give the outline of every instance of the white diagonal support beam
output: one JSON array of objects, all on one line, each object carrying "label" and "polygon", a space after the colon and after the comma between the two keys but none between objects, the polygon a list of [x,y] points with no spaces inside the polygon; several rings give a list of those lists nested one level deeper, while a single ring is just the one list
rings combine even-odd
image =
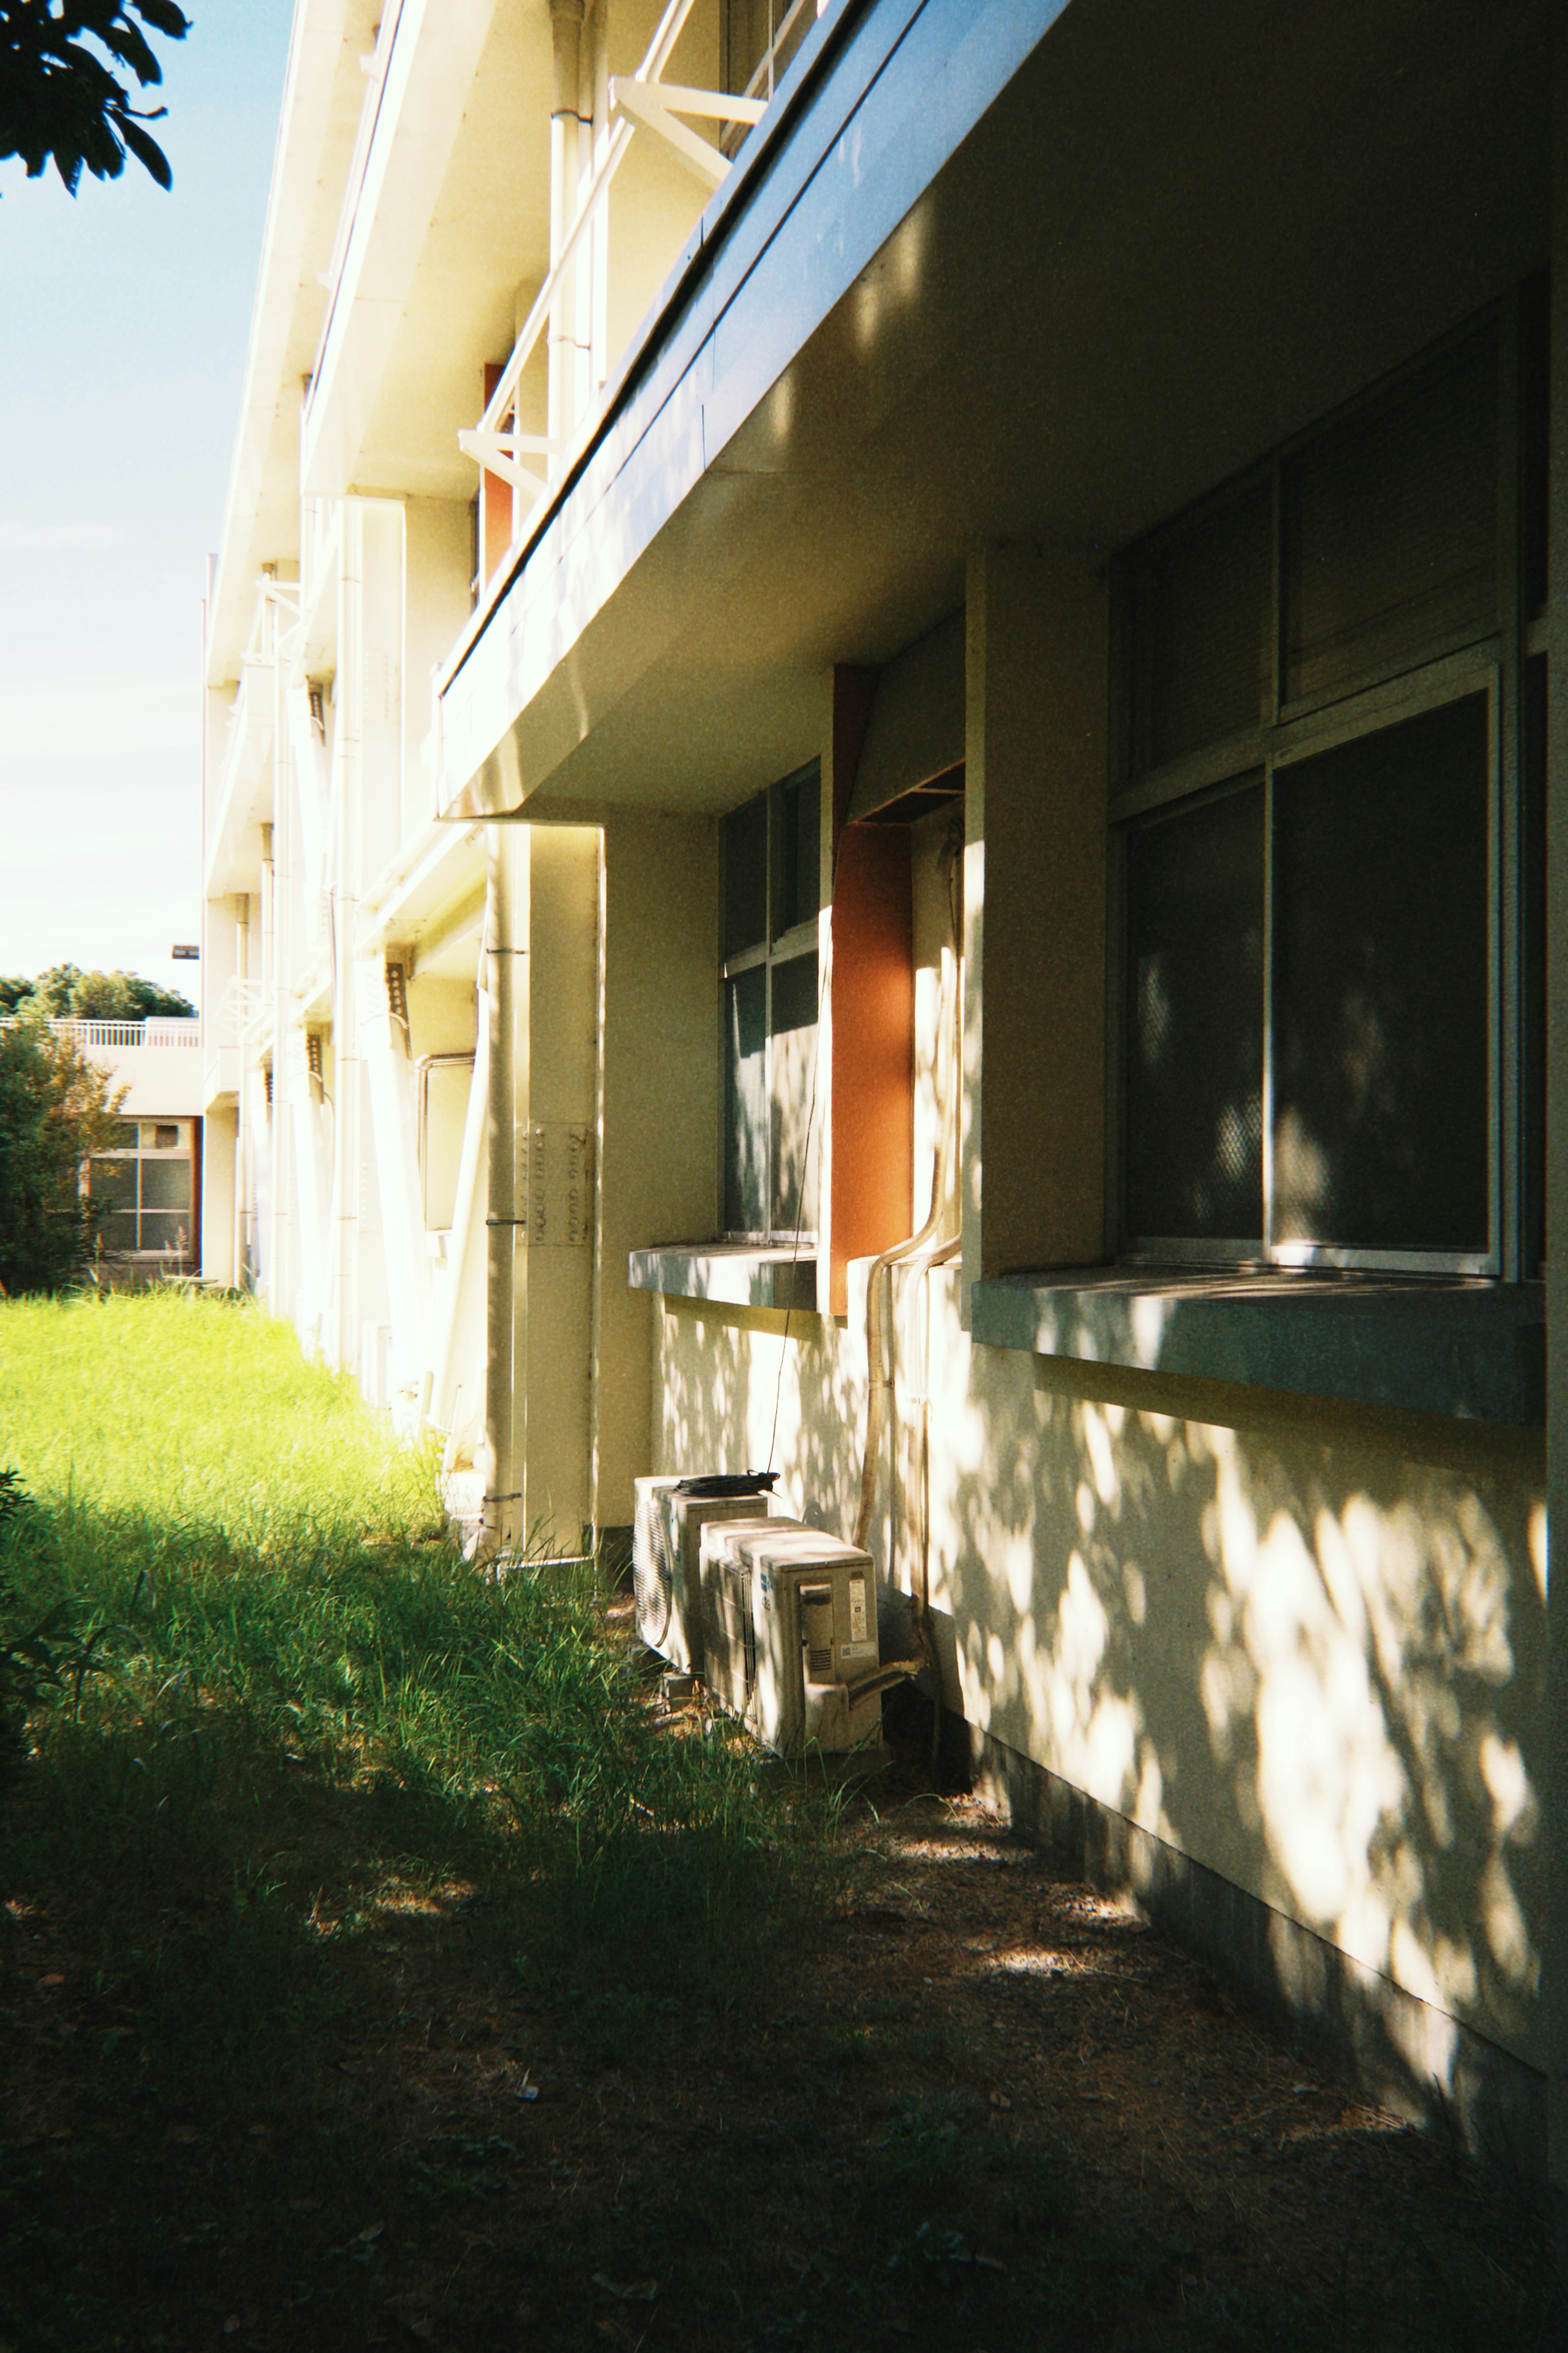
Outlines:
[{"label": "white diagonal support beam", "polygon": [[710,120],[754,124],[765,111],[765,101],[679,85],[656,84],[631,77],[612,77],[610,84],[611,104],[619,113],[655,133],[710,187],[718,187],[730,172],[729,159],[679,118],[693,114]]}]

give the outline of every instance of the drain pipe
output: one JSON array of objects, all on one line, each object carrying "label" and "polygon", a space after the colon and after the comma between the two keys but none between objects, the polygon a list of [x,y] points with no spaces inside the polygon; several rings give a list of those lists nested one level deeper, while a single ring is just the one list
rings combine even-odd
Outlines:
[{"label": "drain pipe", "polygon": [[334,1103],[331,1231],[332,1236],[331,1359],[340,1369],[357,1366],[358,1252],[361,1180],[361,1068],[358,1032],[357,976],[359,859],[364,694],[363,511],[357,499],[343,501],[339,588],[338,718],[334,731],[335,786],[332,913]]},{"label": "drain pipe", "polygon": [[[555,267],[576,216],[581,173],[580,155],[582,54],[584,10],[584,0],[550,0],[552,57],[552,90],[551,120],[550,263]],[[548,330],[547,412],[549,438],[559,445],[568,438],[578,414],[579,331],[577,270],[564,272],[551,313]]]},{"label": "drain pipe", "polygon": [[526,1061],[519,1070],[520,1047],[525,1054],[529,1009],[527,829],[517,823],[491,823],[487,828],[487,896],[485,927],[488,987],[489,1185],[487,1211],[486,1486],[482,1508],[481,1548],[491,1553],[511,1549],[523,1541],[526,1329],[520,1360],[519,1332],[526,1318],[526,1156],[517,1150],[517,1109],[520,1088],[527,1089]]}]

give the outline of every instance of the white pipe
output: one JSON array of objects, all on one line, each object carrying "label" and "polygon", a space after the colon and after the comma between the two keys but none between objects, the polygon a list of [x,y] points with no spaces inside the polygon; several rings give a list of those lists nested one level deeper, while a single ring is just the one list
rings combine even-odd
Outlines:
[{"label": "white pipe", "polygon": [[551,308],[547,360],[547,433],[557,445],[565,438],[576,417],[576,270],[563,267],[567,238],[578,216],[579,185],[580,87],[584,0],[551,0],[552,90],[550,140],[550,261],[556,290]]},{"label": "white pipe", "polygon": [[527,1085],[529,885],[528,829],[518,824],[492,823],[488,828],[486,934],[489,1009],[488,1208],[484,1538],[489,1549],[508,1548],[524,1536],[525,1358],[519,1364],[519,1342],[526,1348],[526,1293],[519,1300],[520,1280],[526,1285],[526,1165],[520,1169],[516,1146],[520,1095],[526,1121]]},{"label": "white pipe", "polygon": [[[449,1238],[447,1286],[438,1317],[430,1414],[432,1425],[458,1441],[478,1431],[478,1411],[482,1388],[484,1300],[490,1014],[488,987],[479,988],[476,1045],[456,1190],[454,1225]],[[465,1400],[465,1416],[459,1420],[458,1398]]]},{"label": "white pipe", "polygon": [[360,1071],[356,992],[358,849],[363,719],[363,512],[357,501],[345,501],[340,583],[333,857],[333,996],[334,1118],[333,1125],[331,1361],[342,1368],[354,1366],[358,1353],[358,1220],[360,1192]]}]

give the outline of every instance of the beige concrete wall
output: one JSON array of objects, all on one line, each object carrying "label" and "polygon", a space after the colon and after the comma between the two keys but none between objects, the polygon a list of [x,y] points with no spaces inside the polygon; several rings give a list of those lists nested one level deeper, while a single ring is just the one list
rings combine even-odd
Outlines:
[{"label": "beige concrete wall", "polygon": [[650,1296],[626,1284],[627,1253],[662,1242],[708,1238],[717,1231],[721,1039],[714,955],[717,936],[718,827],[711,818],[630,815],[612,817],[605,828],[605,1032],[600,1153],[600,1287],[595,1352],[595,1515],[599,1525],[624,1526],[633,1520],[633,1480],[645,1471],[649,1415]]},{"label": "beige concrete wall", "polygon": [[[972,1345],[959,1324],[956,1269],[930,1277],[931,1578],[951,1703],[983,1727],[1436,2008],[1422,2063],[1443,2057],[1443,2018],[1462,2021],[1535,2065],[1545,2059],[1538,1992],[1545,1889],[1538,1788],[1544,1735],[1545,1465],[1538,1435],[1310,1402]],[[653,1470],[710,1471],[766,1461],[776,1398],[782,1507],[843,1532],[852,1525],[864,1420],[865,1352],[860,1325],[745,1311],[669,1299],[655,1318]],[[913,1561],[906,1473],[896,1491],[884,1465],[871,1548],[908,1590]],[[900,1312],[900,1420],[911,1427],[928,1376],[917,1303]]]},{"label": "beige concrete wall", "polygon": [[463,501],[421,498],[405,501],[405,596],[403,720],[405,747],[403,775],[403,830],[405,835],[437,815],[435,777],[423,752],[434,723],[433,671],[447,656],[467,623],[469,610],[470,525],[468,506]]},{"label": "beige concrete wall", "polygon": [[1108,616],[1104,562],[1077,551],[1007,545],[972,556],[966,588],[966,753],[964,1266],[970,1279],[1018,1268],[1095,1262],[1104,1248]]},{"label": "beige concrete wall", "polygon": [[235,1254],[235,1188],[237,1177],[237,1118],[232,1105],[212,1108],[204,1118],[202,1135],[201,1201],[202,1205],[201,1268],[204,1279],[215,1284],[232,1285],[237,1281]]}]

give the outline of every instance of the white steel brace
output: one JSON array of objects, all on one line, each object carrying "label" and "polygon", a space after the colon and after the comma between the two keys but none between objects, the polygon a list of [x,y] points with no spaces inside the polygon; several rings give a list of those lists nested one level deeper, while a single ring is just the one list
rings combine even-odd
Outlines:
[{"label": "white steel brace", "polygon": [[488,429],[481,427],[460,429],[458,438],[460,449],[489,470],[521,490],[542,491],[546,476],[519,463],[523,456],[554,457],[560,454],[563,444],[549,436],[516,431]]},{"label": "white steel brace", "polygon": [[652,82],[639,77],[612,77],[609,87],[612,108],[660,137],[710,188],[721,185],[730,170],[730,159],[678,118],[684,114],[729,122],[756,123],[766,111],[766,100],[684,86]]}]

